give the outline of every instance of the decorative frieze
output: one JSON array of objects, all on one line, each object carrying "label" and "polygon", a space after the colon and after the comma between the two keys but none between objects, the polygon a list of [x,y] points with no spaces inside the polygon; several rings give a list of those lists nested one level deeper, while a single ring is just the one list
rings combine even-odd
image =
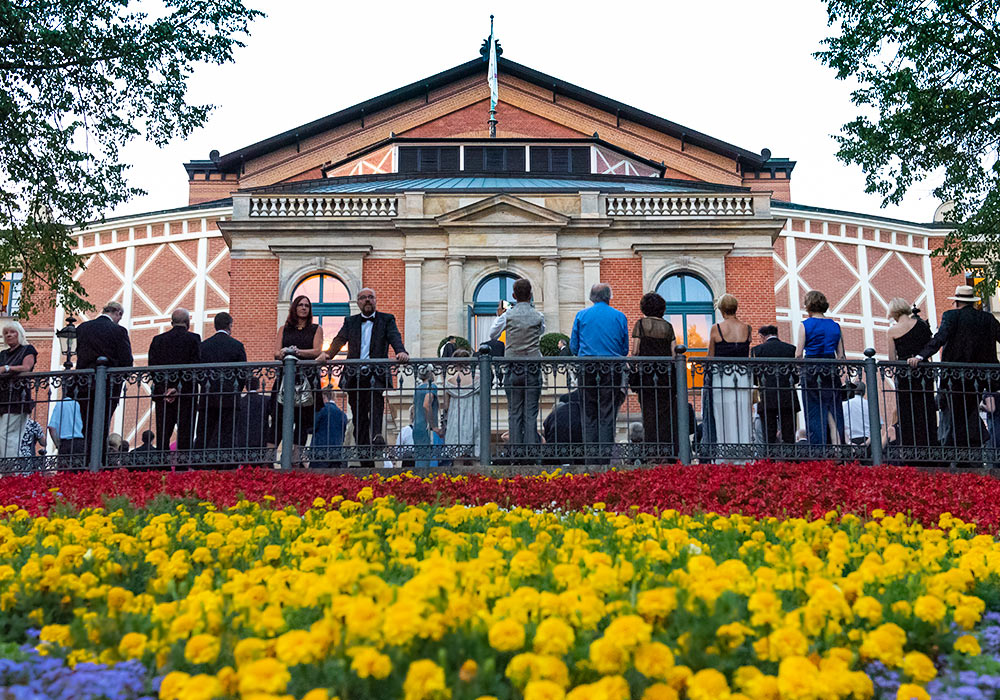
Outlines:
[{"label": "decorative frieze", "polygon": [[624,195],[626,196],[607,196],[606,201],[606,211],[608,216],[692,217],[725,216],[754,216],[753,196],[724,196],[700,195],[654,196]]},{"label": "decorative frieze", "polygon": [[316,195],[314,196],[254,196],[249,199],[249,216],[265,218],[284,217],[296,218],[327,217],[345,217],[349,218],[372,217],[397,217],[397,196],[342,196]]}]

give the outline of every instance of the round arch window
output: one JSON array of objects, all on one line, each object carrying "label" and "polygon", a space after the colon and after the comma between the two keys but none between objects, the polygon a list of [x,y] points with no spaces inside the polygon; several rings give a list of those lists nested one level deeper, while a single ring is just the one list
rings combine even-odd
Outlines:
[{"label": "round arch window", "polygon": [[683,342],[687,347],[690,354],[707,354],[710,330],[715,321],[714,297],[711,289],[706,282],[699,277],[688,273],[677,273],[666,276],[656,288],[656,292],[662,296],[666,303],[665,317],[674,327],[678,342]]},{"label": "round arch window", "polygon": [[324,349],[329,346],[329,342],[339,330],[343,322],[343,317],[350,315],[350,293],[344,282],[337,277],[327,273],[316,273],[305,278],[297,284],[291,296],[292,299],[304,294],[311,302],[315,322],[322,326],[324,335]]},{"label": "round arch window", "polygon": [[513,305],[514,301],[512,294],[514,283],[519,277],[509,273],[498,273],[490,276],[482,280],[476,288],[473,297],[473,304],[468,307],[468,321],[470,340],[474,347],[483,342],[489,340],[489,330],[496,317],[499,304],[503,300]]}]

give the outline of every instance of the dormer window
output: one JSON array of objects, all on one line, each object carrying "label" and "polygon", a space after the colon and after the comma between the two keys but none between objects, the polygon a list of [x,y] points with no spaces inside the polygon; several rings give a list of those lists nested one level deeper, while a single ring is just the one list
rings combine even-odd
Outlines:
[{"label": "dormer window", "polygon": [[459,146],[400,146],[399,151],[399,162],[398,173],[437,173],[444,172],[453,173],[459,171]]},{"label": "dormer window", "polygon": [[590,147],[544,146],[534,146],[530,146],[530,169],[532,173],[574,174],[579,175],[590,174],[591,168]]}]

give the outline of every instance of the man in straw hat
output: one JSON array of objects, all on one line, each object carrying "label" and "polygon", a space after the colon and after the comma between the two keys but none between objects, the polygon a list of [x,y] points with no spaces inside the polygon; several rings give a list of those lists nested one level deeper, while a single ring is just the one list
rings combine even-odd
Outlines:
[{"label": "man in straw hat", "polygon": [[[913,368],[942,349],[942,361],[959,363],[998,364],[997,344],[1000,340],[1000,322],[990,313],[978,309],[975,304],[980,300],[972,286],[958,285],[951,299],[956,307],[943,313],[939,330],[917,356],[907,360]],[[943,410],[950,416],[951,430],[945,445],[962,448],[983,446],[988,436],[977,411],[983,394],[995,391],[985,379],[975,377],[975,372],[958,370],[944,373],[942,379]],[[986,402],[987,410],[998,410],[991,396]]]}]

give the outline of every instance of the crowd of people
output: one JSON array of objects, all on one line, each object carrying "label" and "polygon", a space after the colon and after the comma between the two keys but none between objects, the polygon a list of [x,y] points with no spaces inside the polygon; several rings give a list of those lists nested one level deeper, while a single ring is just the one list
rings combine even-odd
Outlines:
[{"label": "crowd of people", "polygon": [[[507,430],[502,437],[507,461],[539,461],[538,444],[597,446],[586,461],[603,461],[629,452],[616,445],[617,424],[629,391],[634,393],[642,420],[628,426],[625,444],[651,446],[645,455],[675,456],[681,440],[678,407],[687,407],[689,432],[701,445],[793,444],[828,445],[870,445],[872,440],[908,448],[1000,446],[1000,387],[972,371],[934,373],[924,364],[940,350],[944,361],[996,365],[1000,321],[976,306],[979,299],[971,287],[959,286],[936,334],[906,299],[890,301],[889,359],[907,361],[876,382],[881,403],[879,435],[872,435],[864,377],[849,375],[840,324],[826,316],[830,304],[820,291],[807,292],[797,346],[780,340],[774,323],[758,328],[759,344],[753,346],[754,329],[739,318],[739,301],[728,293],[716,301],[720,319],[710,328],[706,362],[699,362],[700,392],[680,398],[675,355],[678,343],[661,295],[646,293],[639,303],[640,318],[629,328],[625,314],[611,306],[612,288],[601,282],[590,289],[590,306],[576,314],[568,342],[560,342],[559,354],[582,358],[565,369],[565,389],[539,427],[542,387],[552,386],[539,359],[545,318],[533,307],[531,282],[519,278],[513,285],[514,304],[500,307],[483,351],[504,355],[491,377],[483,378],[473,362],[421,363],[415,368],[409,424],[397,431],[395,455],[404,454],[403,466],[427,467],[478,460],[480,450],[483,390],[502,389],[507,399]],[[151,420],[135,450],[110,430],[110,421],[122,397],[122,380],[110,381],[104,404],[97,405],[93,383],[65,378],[59,398],[49,398],[45,432],[33,418],[36,396],[17,376],[34,370],[37,353],[15,320],[2,324],[5,347],[0,353],[0,459],[36,458],[49,441],[56,455],[89,465],[95,410],[103,413],[107,463],[170,465],[169,452],[277,448],[287,439],[296,465],[346,466],[321,449],[357,445],[361,467],[385,466],[385,393],[396,389],[396,374],[388,363],[348,363],[339,369],[336,384],[322,367],[345,347],[348,360],[409,359],[394,316],[377,310],[375,291],[364,287],[357,296],[359,313],[346,317],[338,333],[326,343],[307,296],[295,297],[276,340],[275,359],[319,360],[297,366],[292,389],[285,389],[279,373],[269,390],[248,364],[244,345],[232,336],[234,318],[224,311],[214,317],[215,334],[204,340],[190,330],[190,313],[181,307],[172,312],[170,329],[152,339],[149,349]],[[78,369],[94,369],[100,356],[113,368],[133,366],[133,354],[120,303],[110,301],[98,316],[77,329]],[[467,361],[472,355],[450,336],[440,350],[443,357]],[[205,373],[155,368],[199,364],[213,365]],[[604,358],[648,359],[638,363],[603,362]],[[292,413],[290,437],[283,432],[288,411]],[[749,357],[763,362],[726,362]],[[806,428],[797,431],[800,412]]]}]

